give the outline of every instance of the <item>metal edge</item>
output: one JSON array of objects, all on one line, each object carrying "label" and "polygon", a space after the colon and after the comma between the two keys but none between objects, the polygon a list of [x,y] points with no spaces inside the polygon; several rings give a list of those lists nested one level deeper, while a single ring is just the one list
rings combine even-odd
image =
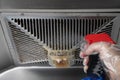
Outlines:
[{"label": "metal edge", "polygon": [[[4,24],[7,30],[7,24],[5,22],[2,23]],[[7,34],[7,36],[9,37],[8,35],[8,32],[5,30],[4,32]],[[10,43],[15,45],[14,43],[11,43],[11,40],[8,40],[8,42],[10,42]],[[15,51],[14,50],[10,52],[14,52],[15,53],[17,50]],[[18,64],[18,62],[16,63],[16,59],[14,60],[16,64]],[[21,12],[18,11],[19,13]],[[110,13],[111,15],[112,13]],[[114,34],[112,36],[114,36]],[[32,11],[29,11],[32,12]],[[14,13],[11,13],[14,14]],[[19,14],[16,14],[19,15]],[[113,30],[112,30],[113,33]],[[115,31],[115,32],[117,32]],[[50,12],[51,12],[51,11]],[[55,13],[54,13],[55,14]],[[96,13],[95,13],[96,14]],[[109,14],[109,13],[108,14]],[[120,15],[120,14],[119,14]],[[113,28],[114,29],[114,28]],[[9,30],[8,30],[9,31]],[[6,32],[7,32],[7,33]],[[9,34],[10,35],[10,34]],[[13,41],[12,42],[13,42]],[[14,58],[13,58],[14,59]]]},{"label": "metal edge", "polygon": [[[10,59],[11,64],[13,61],[12,56],[13,55],[9,54],[10,52],[8,45],[9,44],[5,44],[7,45],[7,49],[8,49],[9,53],[8,53],[7,53]],[[2,23],[0,18],[0,26],[2,29],[5,41],[7,42],[6,38],[5,37],[5,32],[4,34]],[[1,19],[1,15],[0,17]]]},{"label": "metal edge", "polygon": [[16,48],[14,42],[12,38],[12,36],[11,32],[9,28],[6,28],[9,26],[7,22],[8,21],[6,21],[4,16],[1,16],[1,20],[2,26],[5,26],[3,27],[2,27],[4,32],[4,35],[6,39],[8,47],[10,51],[14,64],[16,65],[20,64],[18,63],[19,61],[19,57],[18,57]]},{"label": "metal edge", "polygon": [[114,21],[112,30],[111,35],[112,39],[117,43],[119,33],[120,23],[120,16],[117,16],[115,20]]},{"label": "metal edge", "polygon": [[[17,11],[19,12],[1,12],[0,15],[6,16],[9,17],[24,17],[29,18],[27,17],[33,18],[34,17],[35,18],[39,17],[38,16],[42,18],[47,18],[47,17],[51,18],[51,16],[56,17],[64,16],[63,17],[69,16],[67,17],[75,16],[73,17],[78,16],[120,16],[120,13],[109,13],[111,12],[107,13],[100,13],[102,12],[99,13],[95,12],[97,13],[90,12],[92,13],[89,13],[85,12],[87,13],[73,12],[74,13],[70,12],[65,13],[63,12],[49,12],[51,13],[43,12],[31,12],[33,11],[27,12],[23,12],[25,11],[21,12]],[[31,16],[32,16],[32,17],[31,17]]]},{"label": "metal edge", "polygon": [[113,12],[117,13],[115,12],[119,13],[120,11],[120,9],[0,9],[0,12],[49,12],[47,13],[52,12],[79,12],[83,13],[88,12],[88,13],[95,12],[100,12],[105,13],[106,12],[110,12],[115,13]]}]

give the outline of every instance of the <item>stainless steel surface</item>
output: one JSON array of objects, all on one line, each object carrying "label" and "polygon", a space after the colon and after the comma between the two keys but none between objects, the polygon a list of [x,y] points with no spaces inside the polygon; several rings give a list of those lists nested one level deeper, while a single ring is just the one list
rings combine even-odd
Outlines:
[{"label": "stainless steel surface", "polygon": [[[14,59],[14,64],[16,65],[20,65],[20,63],[18,63],[21,55],[26,63],[27,61],[31,61],[32,64],[29,64],[23,65],[24,67],[17,67],[12,69],[7,70],[0,74],[0,80],[51,80],[49,79],[56,80],[80,80],[82,76],[83,78],[85,75],[83,72],[82,68],[80,68],[78,67],[82,65],[78,65],[83,63],[80,63],[82,62],[78,60],[78,64],[75,68],[73,68],[73,66],[70,68],[59,68],[61,69],[50,67],[45,67],[48,66],[48,61],[44,62],[45,61],[41,62],[38,60],[45,59],[47,58],[45,57],[41,57],[40,52],[38,48],[40,48],[38,43],[36,42],[34,38],[35,34],[33,37],[31,37],[27,34],[25,34],[25,30],[27,32],[28,30],[24,28],[29,27],[25,25],[24,24],[23,27],[20,26],[24,23],[25,24],[27,23],[26,21],[22,22],[21,21],[19,25],[15,20],[16,18],[27,19],[34,19],[34,17],[37,17],[37,19],[41,19],[39,18],[44,15],[45,19],[51,17],[51,15],[55,17],[53,18],[60,18],[60,16],[64,16],[64,17],[68,16],[72,17],[75,17],[71,19],[73,22],[72,21],[68,24],[72,23],[74,26],[82,24],[81,25],[81,35],[83,32],[85,36],[86,34],[91,33],[102,32],[106,32],[110,35],[111,35],[114,40],[120,42],[120,37],[119,32],[120,28],[119,24],[120,18],[120,14],[113,11],[113,13],[107,13],[111,10],[107,10],[109,11],[105,13],[105,10],[101,11],[98,10],[99,13],[97,13],[94,9],[92,14],[92,10],[88,10],[88,12],[90,11],[90,13],[88,13],[87,14],[87,10],[82,10],[78,11],[79,12],[71,11],[69,10],[68,12],[64,10],[63,9],[63,13],[61,9],[60,12],[58,9],[56,12],[49,10],[27,10],[29,11],[23,10],[13,10],[13,12],[9,10],[8,11],[6,10],[2,12],[2,9],[0,15],[0,20],[2,24],[0,26],[0,44],[3,44],[1,45],[0,46],[0,61],[1,59],[0,66],[1,66],[0,69],[2,69],[8,67],[12,64],[12,59]],[[83,24],[77,22],[74,24],[74,19],[76,20],[75,16],[76,17],[79,18],[84,15],[84,19],[78,19],[79,22],[79,20],[83,21]],[[15,44],[14,40],[15,41],[14,37],[17,38],[16,40],[19,38],[24,39],[20,41],[23,43],[16,42]],[[17,47],[21,47],[19,49],[19,51],[21,51],[20,56],[15,56],[18,54]],[[22,47],[22,50],[27,50],[24,52],[28,53],[26,55],[22,55],[24,53],[20,50]],[[25,57],[30,54],[32,54],[32,58],[29,56]],[[29,49],[28,50],[28,46],[33,46]],[[29,42],[29,45],[25,46],[26,42],[28,44]],[[76,29],[75,27],[71,27],[74,28],[75,31]],[[38,52],[34,50],[36,50],[37,48]],[[79,57],[79,55],[75,55],[78,57]],[[12,53],[12,57],[11,59],[11,55]],[[32,62],[32,60],[34,61],[36,62]],[[39,67],[35,67],[35,65],[37,66]],[[30,67],[26,67],[24,66],[28,66]],[[108,18],[104,17],[107,16]],[[66,23],[64,22],[63,22],[64,24]],[[62,23],[58,24],[61,25],[61,24]],[[89,25],[86,24],[89,23]],[[37,59],[34,58],[38,57],[37,58]],[[84,11],[86,12],[85,14]],[[19,31],[18,29],[19,26]],[[13,31],[12,33],[10,32]],[[14,45],[17,44],[16,46]],[[30,50],[32,51],[27,51]],[[30,52],[33,51],[32,53]],[[89,15],[89,19],[88,17]],[[10,29],[11,27],[11,31]],[[30,39],[30,43],[29,41]],[[9,50],[8,48],[9,46]],[[9,51],[10,49],[10,53]],[[2,54],[1,52],[2,50]]]},{"label": "stainless steel surface", "polygon": [[8,47],[7,43],[5,39],[3,29],[2,30],[1,20],[0,22],[0,70],[2,70],[13,65],[13,61],[9,50]]},{"label": "stainless steel surface", "polygon": [[[28,35],[24,34],[19,35],[19,34],[12,36],[11,33],[8,28],[8,21],[5,19],[9,16],[21,16],[26,19],[27,19],[34,15],[34,16],[38,18],[38,16],[44,16],[42,15],[49,17],[48,13],[56,18],[56,17],[61,16],[65,16],[63,17],[70,16],[75,16],[73,17],[84,16],[110,16],[115,17],[115,19],[106,19],[107,23],[105,23],[103,19],[96,19],[96,21],[99,21],[94,23],[94,18],[89,21],[89,19],[84,19],[87,21],[81,20],[85,22],[84,23],[82,27],[86,27],[86,29],[83,29],[81,33],[82,33],[83,31],[85,36],[86,32],[92,32],[90,31],[96,27],[101,29],[97,29],[97,32],[108,32],[114,40],[120,43],[120,28],[119,24],[120,18],[119,19],[120,13],[120,0],[72,0],[24,0],[0,0],[0,70],[10,66],[13,64],[13,58],[14,60],[14,65],[19,65],[19,62],[20,58],[24,59],[20,61],[26,62],[30,62],[33,64],[25,64],[30,67],[17,67],[6,71],[0,74],[0,80],[51,80],[49,79],[56,80],[79,80],[85,75],[82,70],[82,68],[72,68],[61,69],[51,68],[41,67],[43,68],[37,67],[33,67],[33,65],[44,66],[49,66],[48,63],[47,57],[40,57],[43,56],[39,54],[40,52],[38,48],[41,48],[41,44],[40,46],[34,41],[29,40],[30,37]],[[22,46],[22,51],[21,48],[22,43],[17,42],[15,43],[13,39],[14,36],[18,38],[24,38],[21,42],[24,44],[26,44],[25,40],[28,41],[29,45],[24,45],[24,47]],[[74,18],[71,22],[75,27],[77,22],[76,20],[75,26],[74,24]],[[67,42],[73,42],[71,41],[72,39],[74,43],[73,37]],[[40,61],[41,59],[45,59],[46,61],[41,62]],[[81,64],[81,61],[77,60],[79,61],[75,63]],[[32,57],[30,56],[31,52],[27,50],[33,51],[32,52]],[[87,25],[87,23],[91,24],[93,22],[92,24],[95,24],[95,25]],[[23,30],[24,30],[23,33],[25,33],[25,29],[27,31],[24,26]],[[21,27],[21,24],[14,23]],[[20,52],[20,56],[15,56],[19,53],[18,52]],[[101,24],[102,28],[97,26]],[[30,48],[25,48],[29,46],[33,46]],[[17,51],[16,46],[20,49]],[[24,54],[22,53],[26,52],[27,54],[22,55]],[[12,26],[16,26],[17,25],[12,24]],[[49,42],[48,43],[53,44],[53,42]],[[23,49],[27,51],[22,52]],[[103,25],[102,24],[102,20],[104,24],[106,25]],[[34,47],[33,44],[37,44]],[[26,25],[27,22],[24,21]],[[31,39],[35,40],[33,37]],[[47,42],[46,40],[42,40],[46,42]],[[16,30],[18,33],[20,32]],[[77,57],[80,55],[76,55]],[[49,21],[48,24],[50,24]],[[73,35],[74,34],[70,35],[73,36]]]},{"label": "stainless steel surface", "polygon": [[[60,12],[48,12],[50,13],[44,12],[32,12],[32,11],[28,13],[28,12],[19,13],[19,9],[17,13],[1,13],[2,19],[3,28],[7,42],[9,42],[9,44],[8,45],[13,56],[14,61],[16,65],[33,64],[31,65],[40,64],[44,65],[42,64],[48,65],[48,62],[53,61],[53,59],[49,58],[48,52],[49,54],[51,51],[51,50],[56,52],[57,51],[61,51],[65,52],[66,50],[69,51],[73,50],[74,48],[81,40],[80,36],[84,36],[88,34],[93,33],[105,32],[117,39],[118,38],[114,36],[115,34],[119,34],[117,33],[111,34],[113,33],[115,29],[119,28],[119,26],[112,25],[119,22],[119,17],[120,15],[117,13],[81,13],[73,12],[75,13],[66,12],[68,13]],[[74,59],[73,57],[70,59],[68,58],[66,59],[80,66],[82,66],[82,59],[79,58],[79,49],[76,49],[80,47],[77,47],[72,53],[76,52],[75,53]],[[59,35],[58,33],[59,31]]]},{"label": "stainless steel surface", "polygon": [[46,0],[48,1],[44,0],[0,0],[0,8],[3,9],[106,9],[110,8],[108,9],[120,8],[120,0]]},{"label": "stainless steel surface", "polygon": [[120,27],[119,30],[117,37],[118,37],[117,41],[120,46]]},{"label": "stainless steel surface", "polygon": [[120,33],[119,35],[120,30],[120,26],[118,25],[120,25],[119,21],[120,19],[119,15],[114,21],[113,26],[115,27],[111,29],[113,30],[112,31],[111,36],[113,40],[119,44],[120,40],[120,35],[119,37]]},{"label": "stainless steel surface", "polygon": [[45,68],[35,67],[18,67],[14,68],[2,73],[1,75],[0,73],[0,80],[82,80],[80,79],[86,76],[82,69],[83,68],[49,68],[43,67]]},{"label": "stainless steel surface", "polygon": [[[17,52],[16,55],[18,55],[18,63],[20,64],[35,63],[49,62],[50,65],[54,65],[54,61],[53,58],[56,59],[55,57],[57,56],[57,60],[62,60],[59,58],[59,54],[62,53],[64,54],[62,54],[68,61],[69,66],[74,65],[79,63],[79,66],[82,66],[82,61],[79,57],[79,45],[77,48],[76,46],[82,39],[81,40],[81,36],[84,36],[88,34],[93,33],[105,32],[111,35],[112,26],[111,22],[115,19],[116,16],[90,16],[86,14],[86,16],[77,15],[67,16],[63,15],[65,16],[60,15],[57,13],[53,14],[57,16],[53,16],[49,13],[46,15],[36,15],[31,14],[31,16],[27,14],[26,15],[10,16],[4,16],[7,18],[4,18],[9,26],[6,27],[11,29],[7,32],[10,32],[11,33],[11,37],[13,40],[14,41]],[[78,61],[76,64],[76,60]]]}]

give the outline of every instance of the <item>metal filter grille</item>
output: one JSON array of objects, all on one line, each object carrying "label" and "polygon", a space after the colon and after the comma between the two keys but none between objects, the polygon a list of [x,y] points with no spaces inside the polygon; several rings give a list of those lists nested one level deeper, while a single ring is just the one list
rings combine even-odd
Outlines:
[{"label": "metal filter grille", "polygon": [[[61,17],[57,18],[53,17],[48,18],[38,17],[9,17],[8,19],[10,23],[10,28],[12,33],[13,39],[15,43],[19,57],[21,63],[29,63],[38,62],[42,61],[47,60],[47,51],[42,47],[45,46],[52,50],[69,50],[73,48],[75,46],[83,39],[82,37],[88,34],[93,33],[105,32],[111,35],[112,26],[113,22],[110,21],[116,17],[112,16],[91,16],[81,17],[77,16],[75,17]],[[79,64],[81,64],[81,59],[77,56],[79,53],[79,51],[76,51],[75,57]],[[77,64],[77,62],[74,63]]]},{"label": "metal filter grille", "polygon": [[10,26],[12,33],[13,38],[18,52],[19,58],[21,62],[21,63],[25,63],[40,62],[48,60],[47,59],[47,51],[40,45],[27,35],[24,34],[26,33],[19,31],[21,30],[17,28],[13,25],[10,25]]}]

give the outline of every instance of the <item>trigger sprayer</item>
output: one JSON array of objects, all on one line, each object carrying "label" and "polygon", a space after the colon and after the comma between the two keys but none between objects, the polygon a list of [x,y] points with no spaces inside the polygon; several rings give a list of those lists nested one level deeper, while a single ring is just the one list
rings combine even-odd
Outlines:
[{"label": "trigger sprayer", "polygon": [[[99,59],[98,53],[97,55],[93,55],[89,56],[89,58],[90,60],[88,65],[89,67],[87,71],[87,77],[86,77],[81,80],[106,80],[106,76],[105,72],[103,68],[103,65]],[[84,45],[81,45],[81,49],[82,51],[86,50],[84,49],[85,44],[90,45],[93,43],[98,42],[108,42],[112,44],[115,44],[115,42],[111,39],[109,35],[105,33],[101,33],[97,34],[89,34],[84,37],[85,41],[83,43]]]}]

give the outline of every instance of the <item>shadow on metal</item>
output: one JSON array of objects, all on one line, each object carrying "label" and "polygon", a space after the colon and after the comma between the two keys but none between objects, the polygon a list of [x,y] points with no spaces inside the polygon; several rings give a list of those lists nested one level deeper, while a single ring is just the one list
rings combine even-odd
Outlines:
[{"label": "shadow on metal", "polygon": [[81,78],[85,77],[85,73],[83,72],[82,68],[58,68],[42,67],[37,67],[34,66],[30,67],[16,67],[8,70],[0,74],[0,80],[81,80]]}]

